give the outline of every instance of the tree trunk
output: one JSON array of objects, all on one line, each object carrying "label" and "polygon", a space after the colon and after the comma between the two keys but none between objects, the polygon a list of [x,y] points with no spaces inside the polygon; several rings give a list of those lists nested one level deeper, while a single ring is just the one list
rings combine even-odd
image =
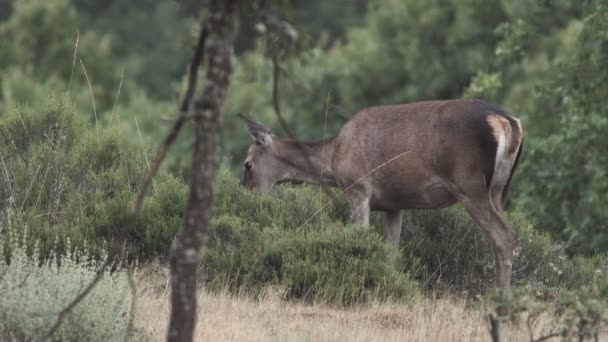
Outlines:
[{"label": "tree trunk", "polygon": [[172,307],[168,337],[168,341],[192,341],[196,319],[197,300],[196,289],[196,276],[201,247],[206,241],[214,196],[214,183],[218,165],[219,134],[221,126],[221,118],[220,109],[226,94],[232,72],[233,41],[235,37],[238,0],[209,0],[209,16],[207,20],[207,36],[205,49],[208,63],[204,87],[200,96],[194,103],[193,112],[195,139],[192,164],[192,180],[187,214],[182,232],[177,235],[171,250],[170,265],[171,263]]}]

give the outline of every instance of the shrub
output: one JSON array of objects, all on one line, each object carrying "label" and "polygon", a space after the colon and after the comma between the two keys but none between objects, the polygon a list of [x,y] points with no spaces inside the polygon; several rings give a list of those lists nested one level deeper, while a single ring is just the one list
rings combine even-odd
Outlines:
[{"label": "shrub", "polygon": [[[411,272],[426,288],[464,290],[472,294],[482,293],[494,286],[494,258],[489,242],[464,209],[458,206],[450,209],[430,211],[409,211],[404,221],[404,237],[401,248],[401,254],[404,261],[404,269]],[[595,278],[604,295],[608,295],[608,255],[598,255],[591,257],[578,256],[571,259],[566,252],[566,246],[562,243],[551,240],[547,235],[537,231],[532,223],[519,212],[515,212],[506,218],[517,234],[517,238],[513,263],[513,285],[542,289],[560,288],[576,289],[583,285],[590,285]]]},{"label": "shrub", "polygon": [[247,223],[235,216],[223,215],[213,221],[209,244],[202,262],[202,270],[203,278],[212,289],[228,288],[234,291],[244,291],[258,293],[270,285],[283,288],[286,298],[326,302],[347,305],[355,303],[392,298],[396,300],[410,300],[418,294],[418,286],[407,274],[399,272],[391,252],[385,245],[382,237],[372,230],[345,226],[337,222],[333,222],[307,230],[292,231],[270,227],[263,227],[253,223]]},{"label": "shrub", "polygon": [[[484,307],[488,317],[492,322],[490,329],[491,335],[500,337],[500,324],[504,322],[521,320],[526,319],[528,332],[531,341],[538,341],[547,340],[553,337],[561,337],[563,341],[579,341],[592,340],[599,341],[599,336],[608,328],[608,314],[606,297],[601,295],[594,283],[592,286],[585,286],[575,291],[564,291],[558,299],[549,302],[540,298],[527,289],[517,288],[492,292],[483,299]],[[530,323],[541,315],[560,316],[559,322],[550,326],[544,336],[533,337],[537,334]]]},{"label": "shrub", "polygon": [[[57,255],[67,253],[66,242],[70,238],[72,246],[82,248],[86,241],[89,254],[99,256],[107,242],[117,238],[123,229],[127,210],[135,196],[148,169],[146,158],[150,151],[124,144],[122,137],[114,127],[90,127],[74,115],[70,106],[60,101],[52,101],[44,108],[16,108],[0,118],[0,150],[4,160],[0,189],[0,207],[10,207],[15,232],[28,228],[33,241],[39,241],[39,254],[42,260],[49,256],[52,247]],[[181,226],[186,198],[186,185],[179,179],[161,170],[150,190],[140,216],[134,224],[130,224],[129,244],[130,254],[141,259],[165,255],[176,231]],[[7,223],[9,212],[3,210],[0,214],[0,222]]]},{"label": "shrub", "polygon": [[284,186],[276,187],[270,195],[262,195],[242,189],[225,162],[218,176],[218,194],[215,211],[216,215],[211,224],[211,234],[203,259],[201,272],[206,283],[213,289],[229,288],[235,291],[258,293],[268,286],[277,286],[283,289],[287,298],[345,304],[390,298],[406,300],[413,298],[418,292],[417,286],[406,273],[399,272],[394,255],[384,244],[382,236],[372,229],[365,229],[343,225],[348,217],[348,207],[343,197],[334,193],[335,202],[320,188],[307,186],[299,187]]},{"label": "shrub", "polygon": [[[466,291],[472,296],[494,288],[494,258],[489,242],[464,209],[458,206],[445,210],[406,211],[399,259],[393,261],[387,252],[380,249],[383,233],[381,216],[374,215],[371,229],[362,231],[343,225],[348,216],[348,206],[340,195],[334,202],[318,188],[281,186],[274,189],[270,195],[261,195],[244,190],[224,164],[218,179],[219,188],[210,242],[203,264],[203,271],[206,281],[214,288],[225,286],[236,289],[260,290],[266,284],[282,285],[291,298],[326,299],[343,303],[352,302],[370,292],[359,285],[365,278],[376,284],[381,283],[369,270],[375,268],[386,278],[396,266],[404,275],[411,274],[425,289],[455,291]],[[566,253],[566,246],[535,230],[533,223],[519,212],[514,212],[506,217],[518,235],[513,263],[513,284],[541,290],[557,289],[575,289],[596,279],[599,288],[608,296],[608,257],[604,256],[570,258]],[[383,285],[388,292],[379,296],[399,296],[398,285],[391,288],[390,281]],[[341,279],[347,279],[351,287],[347,289],[340,287]],[[370,269],[362,265],[360,261],[369,261]]]},{"label": "shrub", "polygon": [[[10,265],[0,258],[0,293],[0,339],[11,341],[16,340],[25,341],[38,339],[44,336],[55,322],[58,314],[79,291],[95,277],[97,264],[86,254],[76,251],[63,258],[60,266],[52,260],[39,266],[34,250],[34,258],[29,258],[26,253],[24,241],[19,242],[14,239],[11,244],[12,252]],[[110,341],[123,340],[128,332],[128,295],[127,278],[125,272],[105,273],[91,293],[67,315],[61,327],[52,338],[53,341]],[[136,340],[143,339],[139,332],[131,331],[131,339]]]}]

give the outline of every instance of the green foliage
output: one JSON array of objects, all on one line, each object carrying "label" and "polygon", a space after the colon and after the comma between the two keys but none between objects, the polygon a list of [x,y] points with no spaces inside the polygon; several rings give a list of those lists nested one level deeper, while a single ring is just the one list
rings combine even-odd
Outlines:
[{"label": "green foliage", "polygon": [[[587,286],[574,291],[566,291],[560,294],[560,298],[548,301],[537,296],[524,289],[517,288],[495,291],[483,299],[486,312],[493,323],[490,329],[493,336],[500,336],[499,325],[510,320],[512,321],[526,314],[528,323],[527,327],[531,342],[549,339],[553,337],[561,337],[563,341],[578,341],[593,340],[598,341],[599,337],[608,325],[608,314],[606,298],[602,296],[595,286]],[[530,322],[542,314],[558,315],[562,317],[552,329],[550,334],[534,337],[535,333]]]},{"label": "green foliage", "polygon": [[[198,5],[189,10],[184,9],[191,0],[171,0],[167,1],[141,0],[136,1],[124,0],[110,0],[99,3],[83,0],[71,0],[78,13],[81,29],[94,32],[103,32],[105,37],[111,37],[109,43],[113,51],[110,61],[114,61],[113,70],[120,70],[123,65],[129,78],[141,86],[156,99],[173,100],[176,92],[175,85],[183,75],[191,56],[192,47],[195,43],[194,32],[199,32],[194,26],[194,19],[200,11]],[[107,90],[116,89],[117,83]]]},{"label": "green foliage", "polygon": [[[348,216],[348,205],[341,199],[335,203],[317,188],[280,186],[273,191],[270,197],[243,190],[224,165],[218,180],[219,189],[211,235],[202,273],[215,288],[245,289],[259,292],[267,284],[283,286],[288,294],[301,298],[307,298],[307,291],[317,295],[319,290],[309,286],[320,279],[326,280],[329,288],[321,297],[325,299],[330,290],[335,294],[345,290],[335,286],[345,276],[339,270],[347,269],[359,276],[351,284],[357,284],[364,279],[378,279],[371,274],[351,269],[349,265],[359,265],[361,255],[366,255],[363,260],[378,260],[379,264],[371,267],[392,274],[391,270],[381,268],[385,264],[412,275],[424,288],[439,291],[465,291],[471,295],[483,293],[494,287],[494,257],[487,239],[465,211],[459,207],[437,211],[409,211],[404,219],[404,234],[399,257],[384,255],[379,245],[383,233],[380,225],[371,230],[359,230],[355,227],[344,226]],[[569,258],[563,243],[553,241],[545,234],[539,233],[531,222],[517,211],[509,217],[509,222],[515,229],[518,237],[513,265],[513,284],[545,291],[554,291],[558,289],[576,289],[594,282],[603,295],[608,296],[608,255]],[[328,275],[320,276],[326,270],[330,275],[339,274],[335,279]],[[287,274],[287,269],[300,271]],[[353,300],[340,298],[341,303]],[[345,261],[352,257],[358,262]],[[287,283],[287,277],[296,277]],[[296,266],[289,266],[289,262],[294,262]],[[382,220],[374,220],[378,225]]]},{"label": "green foliage", "polygon": [[337,60],[333,66],[338,74],[340,98],[350,111],[373,105],[403,103],[425,100],[459,97],[466,85],[479,69],[485,67],[492,56],[497,37],[493,34],[493,28],[506,18],[499,1],[433,1],[429,2],[392,0],[373,3],[367,16],[366,26],[352,30],[348,34],[348,40],[334,55]]},{"label": "green foliage", "polygon": [[[440,211],[412,211],[406,215],[406,230],[400,253],[388,250],[383,241],[381,220],[374,220],[376,228],[365,229],[345,225],[350,212],[344,198],[337,190],[330,195],[319,188],[280,186],[267,196],[244,190],[225,162],[218,175],[218,189],[209,241],[201,267],[201,275],[210,288],[227,288],[257,293],[270,285],[282,288],[287,298],[347,304],[392,298],[407,300],[416,296],[418,287],[409,274],[426,289],[463,290],[471,294],[483,293],[494,284],[494,260],[486,239],[464,210],[457,208]],[[143,146],[125,148],[117,129],[100,124],[99,130],[84,123],[63,102],[51,102],[46,109],[14,109],[0,119],[0,140],[6,172],[0,183],[0,199],[4,208],[0,220],[18,239],[26,233],[38,242],[37,253],[41,261],[68,254],[74,249],[87,249],[90,255],[100,258],[107,245],[122,234],[127,226],[128,255],[140,259],[165,258],[177,229],[183,224],[187,189],[183,181],[164,172],[154,181],[139,217],[129,222],[127,213],[148,167],[149,151]],[[608,262],[606,256],[568,258],[563,245],[534,230],[534,226],[519,213],[509,218],[518,234],[514,264],[514,283],[539,289],[574,288],[591,283],[594,278],[600,291],[608,294],[608,281],[604,275]],[[10,239],[3,237],[6,257],[11,257]]]},{"label": "green foliage", "polygon": [[[401,252],[405,267],[423,286],[437,290],[463,290],[471,294],[483,293],[494,287],[494,256],[487,239],[463,208],[458,207],[439,211],[414,211],[406,215]],[[517,236],[513,266],[513,285],[539,289],[574,289],[590,284],[595,280],[604,295],[608,296],[608,255],[599,255],[592,257],[568,257],[565,244],[553,241],[545,234],[538,232],[532,223],[518,212],[509,216],[508,221],[516,232]]]},{"label": "green foliage", "polygon": [[[584,8],[584,18],[570,24],[560,32],[557,48],[557,55],[534,68],[540,68],[549,75],[537,82],[531,96],[515,93],[512,97],[528,96],[528,100],[522,103],[529,134],[526,144],[526,151],[514,193],[520,206],[533,212],[543,229],[570,241],[571,251],[590,253],[596,251],[606,251],[608,244],[607,214],[603,207],[604,194],[608,191],[608,179],[606,175],[607,155],[603,152],[608,148],[605,137],[608,132],[608,107],[604,100],[607,89],[605,78],[608,73],[608,38],[605,33],[607,29],[608,8],[600,1],[591,1]],[[538,73],[533,67],[537,61],[531,61],[524,64],[531,72]]]},{"label": "green foliage", "polygon": [[[343,4],[318,1],[293,1],[295,28],[300,30],[297,53],[282,56],[280,90],[282,113],[299,138],[317,139],[334,134],[353,113],[365,106],[443,98],[484,97],[522,118],[526,135],[524,153],[511,190],[514,213],[509,219],[518,234],[513,280],[517,285],[548,290],[558,288],[576,289],[594,283],[601,296],[608,292],[606,271],[608,243],[607,215],[602,201],[608,191],[607,158],[608,108],[605,99],[608,68],[608,10],[603,1],[448,0],[444,1],[386,0]],[[127,223],[125,215],[146,171],[152,148],[169,128],[175,113],[175,99],[198,29],[193,20],[200,5],[191,0],[161,2],[113,0],[102,3],[80,0],[0,0],[0,154],[0,224],[13,226],[17,237],[27,232],[39,241],[40,259],[67,254],[71,248],[86,246],[92,256],[100,256],[108,242],[120,235],[123,225],[130,225],[129,255],[140,258],[165,257],[174,235],[182,223],[187,191],[182,178],[188,176],[192,137],[188,125],[167,160],[169,173],[162,171],[148,195],[139,220]],[[282,287],[288,297],[345,303],[390,297],[410,298],[415,292],[408,273],[426,289],[454,289],[481,294],[493,285],[493,257],[485,238],[462,209],[408,213],[399,257],[389,255],[380,242],[381,228],[366,230],[345,226],[349,210],[340,194],[336,203],[316,188],[279,187],[268,197],[243,191],[224,165],[218,181],[219,190],[203,274],[209,286],[258,291],[267,284]],[[232,168],[240,166],[250,139],[235,112],[250,112],[274,128],[276,135],[283,135],[272,108],[272,64],[254,26],[260,19],[254,14],[244,14],[244,33],[240,36],[234,75],[225,108],[222,146]],[[97,108],[96,116],[80,61],[86,66]],[[124,82],[116,107],[115,102],[124,66]],[[565,252],[595,254],[589,257],[569,257]],[[554,242],[540,230],[568,242]],[[78,30],[78,52],[73,59]],[[66,100],[48,102],[49,96]]]},{"label": "green foliage", "polygon": [[[5,79],[2,83],[3,101],[9,101],[5,106],[31,102],[31,93],[18,90],[25,88],[19,82],[23,79],[32,79],[47,85],[47,92],[42,99],[44,101],[48,95],[66,91],[71,87],[79,86],[77,90],[83,94],[78,97],[87,100],[80,105],[90,104],[90,96],[80,59],[87,70],[97,104],[101,108],[108,108],[114,101],[114,90],[118,86],[120,77],[119,68],[112,64],[112,54],[110,37],[89,31],[82,31],[78,38],[78,14],[69,0],[52,0],[46,1],[25,0],[13,2],[13,12],[10,18],[4,22],[0,22],[0,42],[3,48],[0,54],[0,78]],[[78,41],[77,60],[74,60],[75,46]],[[15,80],[15,75],[21,76]]]},{"label": "green foliage", "polygon": [[[34,251],[33,259],[26,254],[25,241],[13,239],[10,244],[12,255],[10,264],[5,263],[4,258],[0,258],[0,312],[0,339],[8,341],[29,341],[42,338],[54,324],[58,314],[77,293],[96,276],[98,265],[85,253],[75,251],[63,258],[60,266],[53,260],[39,265]],[[126,334],[130,334],[130,340],[144,340],[138,331],[128,331],[128,290],[126,273],[120,271],[112,274],[106,272],[92,292],[66,316],[61,328],[52,336],[51,341],[112,341],[123,340]]]},{"label": "green foliage", "polygon": [[401,273],[391,251],[385,245],[382,236],[373,230],[347,226],[336,220],[336,215],[346,215],[344,202],[339,202],[319,211],[328,198],[321,195],[320,189],[311,188],[297,189],[289,187],[280,187],[270,196],[262,196],[249,192],[238,186],[238,182],[224,167],[219,176],[219,194],[216,209],[217,215],[212,222],[210,237],[202,263],[201,274],[211,288],[258,293],[269,286],[276,286],[284,291],[287,298],[336,303],[346,305],[354,303],[388,299],[409,300],[417,295],[418,287],[406,273]]},{"label": "green foliage", "polygon": [[129,244],[131,256],[145,258],[166,254],[173,236],[182,223],[182,216],[185,208],[186,184],[163,171],[155,180],[139,218],[135,223],[125,221],[126,215],[148,169],[146,158],[151,158],[148,150],[141,147],[123,148],[124,144],[116,129],[105,127],[88,127],[62,102],[51,102],[46,109],[32,109],[16,108],[0,118],[0,149],[3,159],[3,176],[0,185],[0,206],[10,210],[0,212],[0,222],[6,222],[11,214],[16,228],[22,231],[28,228],[34,240],[39,240],[40,257],[45,259],[53,248],[60,255],[67,251],[66,242],[70,238],[73,246],[81,248],[86,242],[92,254],[100,253],[106,244],[119,236],[127,223],[130,228]]}]

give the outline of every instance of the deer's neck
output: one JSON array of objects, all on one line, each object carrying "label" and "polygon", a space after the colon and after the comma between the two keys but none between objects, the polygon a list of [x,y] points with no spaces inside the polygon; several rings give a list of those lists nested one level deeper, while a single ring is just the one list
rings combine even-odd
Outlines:
[{"label": "deer's neck", "polygon": [[275,149],[274,153],[276,157],[280,159],[286,167],[286,178],[282,180],[285,182],[303,182],[315,184],[335,185],[335,181],[331,166],[333,155],[335,138],[331,138],[313,142],[303,142],[288,140],[280,140],[276,139],[273,143]]}]

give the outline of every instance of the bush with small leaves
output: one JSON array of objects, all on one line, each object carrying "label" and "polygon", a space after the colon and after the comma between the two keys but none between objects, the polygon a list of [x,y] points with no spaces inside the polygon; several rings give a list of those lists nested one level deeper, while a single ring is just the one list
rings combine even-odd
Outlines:
[{"label": "bush with small leaves", "polygon": [[418,285],[405,273],[399,272],[394,256],[385,244],[382,237],[371,229],[346,226],[338,222],[328,222],[322,226],[317,225],[306,230],[291,231],[275,227],[264,227],[230,215],[223,215],[213,220],[210,239],[201,266],[201,275],[211,289],[227,288],[236,292],[243,291],[257,294],[272,285],[283,290],[286,298],[346,305],[377,300],[411,300],[419,294]]},{"label": "bush with small leaves", "polygon": [[[24,240],[14,239],[10,242],[12,250],[10,264],[0,257],[0,334],[0,340],[11,341],[26,341],[37,340],[45,336],[57,320],[59,312],[96,276],[98,264],[85,252],[75,251],[62,258],[60,266],[53,257],[43,264],[39,264],[35,248],[32,257],[27,256]],[[128,331],[129,310],[127,276],[123,271],[111,273],[106,272],[91,293],[66,316],[59,330],[51,337],[50,341],[122,341],[128,333],[130,340],[143,340],[142,333],[134,330]]]},{"label": "bush with small leaves", "polygon": [[[598,341],[601,334],[605,332],[608,325],[608,303],[595,284],[572,291],[564,291],[558,298],[548,301],[540,298],[535,294],[531,293],[529,289],[520,288],[502,289],[493,291],[482,299],[486,313],[490,321],[490,333],[494,341],[499,341],[501,333],[500,325],[508,321],[517,322],[519,318],[525,318],[526,323],[531,342],[541,341],[559,337],[564,341],[580,341],[591,340]],[[562,317],[549,331],[536,337],[532,324],[535,319],[545,313]]]},{"label": "bush with small leaves", "polygon": [[[52,100],[43,108],[16,108],[0,117],[0,151],[3,163],[0,185],[0,208],[9,207],[15,231],[28,229],[34,240],[39,242],[39,253],[41,260],[49,256],[52,247],[58,256],[67,253],[66,240],[70,238],[72,246],[82,248],[86,241],[89,254],[98,256],[109,242],[122,236],[126,225],[129,255],[142,259],[166,255],[173,237],[181,225],[186,201],[186,183],[163,170],[154,180],[139,217],[136,222],[126,222],[127,213],[149,167],[147,162],[152,156],[147,148],[126,145],[115,127],[90,127],[76,116],[72,107],[64,101]],[[7,224],[9,212],[2,210],[0,214],[0,222]]]},{"label": "bush with small leaves", "polygon": [[[413,211],[406,213],[404,221],[404,235],[401,247],[401,254],[404,261],[404,269],[410,272],[424,287],[439,290],[463,290],[473,295],[485,292],[494,287],[494,257],[488,240],[463,208],[458,206],[450,209],[427,211]],[[608,255],[599,254],[592,257],[579,256],[571,258],[566,254],[566,247],[563,243],[554,241],[545,234],[538,232],[530,221],[517,211],[507,216],[507,220],[515,231],[517,237],[513,261],[513,285],[539,289],[576,289],[584,285],[588,285],[595,281],[603,294],[608,297]]]}]

